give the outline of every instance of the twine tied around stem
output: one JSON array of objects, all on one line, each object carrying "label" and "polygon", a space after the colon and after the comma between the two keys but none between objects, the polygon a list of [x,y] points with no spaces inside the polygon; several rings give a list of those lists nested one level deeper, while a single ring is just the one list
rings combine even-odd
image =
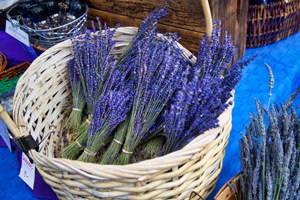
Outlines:
[{"label": "twine tied around stem", "polygon": [[126,154],[133,154],[133,152],[127,151],[124,149],[122,149],[122,152]]},{"label": "twine tied around stem", "polygon": [[90,151],[89,149],[85,148],[84,150],[84,154],[85,153],[88,155],[93,157],[96,156],[97,153],[95,152]]},{"label": "twine tied around stem", "polygon": [[115,138],[112,140],[114,141],[118,144],[123,145],[123,143]]},{"label": "twine tied around stem", "polygon": [[82,109],[76,108],[72,108],[73,111],[82,112]]}]

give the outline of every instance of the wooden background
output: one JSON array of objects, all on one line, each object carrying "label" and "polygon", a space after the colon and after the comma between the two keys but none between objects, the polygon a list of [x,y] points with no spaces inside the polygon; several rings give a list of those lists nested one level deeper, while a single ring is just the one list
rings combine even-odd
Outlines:
[{"label": "wooden background", "polygon": [[[205,33],[205,21],[200,0],[169,0],[169,16],[162,20],[159,26],[160,31],[177,32],[182,38],[180,42],[181,44],[193,52],[197,52],[199,47],[199,42]],[[135,26],[137,27],[146,16],[158,7],[164,4],[164,0],[86,0],[89,7],[88,19],[94,19],[97,15],[101,21],[105,21],[109,26],[114,27],[118,22],[122,26]],[[209,0],[213,19],[216,20],[221,19],[223,24],[223,30],[227,30],[232,36],[233,42],[237,49],[235,56],[235,61],[244,54],[246,41],[246,25],[248,4],[248,0]]]}]

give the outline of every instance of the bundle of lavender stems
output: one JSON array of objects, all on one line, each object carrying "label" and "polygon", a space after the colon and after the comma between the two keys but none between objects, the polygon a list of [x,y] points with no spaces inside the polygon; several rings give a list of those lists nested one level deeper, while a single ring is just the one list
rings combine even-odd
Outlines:
[{"label": "bundle of lavender stems", "polygon": [[[92,112],[95,104],[102,92],[103,87],[111,72],[115,68],[116,62],[111,52],[114,48],[115,42],[112,38],[116,29],[112,30],[104,25],[103,30],[99,20],[98,21],[98,27],[99,31],[95,33],[96,28],[94,27],[92,32],[88,32],[84,35],[72,40],[74,53],[74,57],[68,64],[68,68],[71,79],[71,85],[73,93],[73,102],[77,102],[77,106],[75,103],[75,109],[72,110],[69,120],[71,122],[76,120],[77,124],[71,123],[66,127],[71,127],[76,135],[76,141],[72,142],[63,152],[62,156],[66,158],[75,159],[80,155],[84,148],[88,139],[87,132],[90,126],[93,116]],[[79,111],[81,111],[86,102],[88,117],[79,127],[78,125]]]},{"label": "bundle of lavender stems", "polygon": [[[242,135],[243,137],[240,141],[242,171],[240,180],[241,184],[241,199],[268,199],[272,200],[291,199],[299,199],[300,195],[300,144],[300,119],[297,115],[295,109],[286,104],[282,103],[280,106],[276,105],[272,105],[270,110],[263,107],[257,99],[256,103],[257,113],[250,116],[250,125],[246,129],[246,133]],[[300,87],[297,92],[299,94]]]},{"label": "bundle of lavender stems", "polygon": [[86,162],[98,162],[102,164],[129,164],[137,151],[145,153],[150,158],[161,156],[181,148],[194,138],[208,130],[218,126],[218,117],[228,106],[232,91],[240,79],[242,70],[249,61],[241,61],[229,67],[234,54],[234,48],[230,41],[230,36],[226,33],[222,41],[220,21],[214,23],[214,28],[211,37],[206,36],[201,42],[196,62],[192,63],[191,58],[186,58],[177,44],[179,40],[176,34],[167,33],[162,36],[158,36],[157,23],[167,15],[166,5],[152,12],[141,24],[136,35],[121,56],[117,57],[112,54],[116,41],[112,40],[115,29],[107,27],[102,28],[98,21],[99,32],[88,33],[73,40],[74,59],[69,63],[69,70],[73,92],[74,112],[82,111],[85,104],[87,112],[86,120],[77,118],[73,130],[76,135],[76,140],[71,142],[61,155],[65,158],[74,159]]},{"label": "bundle of lavender stems", "polygon": [[256,107],[257,113],[249,114],[250,120],[249,126],[246,126],[246,133],[242,134],[242,137],[239,142],[241,154],[241,158],[242,170],[240,180],[239,199],[264,199],[268,200],[295,199],[299,199],[300,195],[300,118],[293,106],[294,102],[300,91],[299,86],[286,102],[279,105],[276,104],[270,105],[270,101],[272,94],[272,90],[274,86],[274,77],[270,66],[265,64],[269,73],[269,100],[266,108],[256,99]]}]

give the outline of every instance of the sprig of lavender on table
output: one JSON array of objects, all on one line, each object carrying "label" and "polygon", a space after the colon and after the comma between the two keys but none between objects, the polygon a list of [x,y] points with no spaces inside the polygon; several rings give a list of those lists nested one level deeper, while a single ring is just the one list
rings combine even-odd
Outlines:
[{"label": "sprig of lavender on table", "polygon": [[248,199],[268,199],[272,200],[291,199],[295,199],[299,198],[300,191],[299,187],[300,179],[300,119],[293,108],[290,108],[291,103],[299,91],[299,87],[297,90],[288,101],[280,106],[272,105],[270,111],[262,106],[258,100],[256,101],[257,115],[250,115],[250,125],[246,129],[246,133],[242,135],[243,137],[240,142],[242,170],[241,181],[243,196]]},{"label": "sprig of lavender on table", "polygon": [[104,30],[102,27],[98,19],[98,27],[99,31],[95,33],[95,27],[93,32],[87,32],[86,34],[72,40],[72,44],[74,53],[74,67],[79,77],[82,87],[83,92],[87,106],[88,116],[87,120],[81,124],[77,132],[78,137],[75,142],[70,143],[68,147],[64,150],[62,154],[64,158],[75,159],[79,156],[80,152],[84,149],[87,139],[87,132],[91,122],[92,118],[92,112],[95,102],[99,97],[102,91],[103,87],[111,72],[116,66],[116,62],[113,55],[111,53],[115,45],[115,42],[112,38],[115,32],[115,29],[111,29],[104,24]]}]

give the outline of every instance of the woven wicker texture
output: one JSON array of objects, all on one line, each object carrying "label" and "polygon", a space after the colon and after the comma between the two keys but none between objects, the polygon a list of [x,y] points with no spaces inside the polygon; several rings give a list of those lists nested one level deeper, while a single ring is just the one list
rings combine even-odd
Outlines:
[{"label": "woven wicker texture", "polygon": [[4,79],[4,78],[8,78],[11,79],[19,75],[25,71],[30,65],[30,62],[24,62],[20,64],[10,68],[1,72],[0,73],[0,81]]},{"label": "woven wicker texture", "polygon": [[[36,165],[38,170],[45,180],[53,189],[60,199],[138,199],[142,200],[149,199],[188,199],[193,190],[205,198],[210,194],[214,187],[222,167],[222,163],[231,127],[233,103],[219,117],[220,127],[208,131],[196,138],[180,150],[158,158],[127,165],[104,165],[87,163],[59,158],[59,154],[69,136],[61,129],[66,116],[64,107],[71,99],[71,93],[66,63],[73,57],[72,52],[71,41],[67,40],[48,49],[35,60],[19,80],[14,97],[14,120],[23,135],[30,134],[40,142],[40,152],[33,150],[29,152]],[[117,29],[114,38],[117,42],[114,52],[117,56],[122,53],[138,29],[131,27],[122,27]],[[178,45],[183,51],[185,56],[189,57],[191,53],[179,44]],[[233,98],[228,101],[233,101]]]},{"label": "woven wicker texture", "polygon": [[232,178],[222,187],[214,198],[214,200],[241,200],[241,197],[239,196],[240,188],[240,175],[241,175],[240,173],[238,174]]},{"label": "woven wicker texture", "polygon": [[262,4],[258,5],[249,5],[248,15],[247,40],[247,47],[257,47],[269,44],[280,40],[286,38],[300,30],[300,0],[292,0],[287,2],[283,0],[281,1],[269,3],[266,7]]},{"label": "woven wicker texture", "polygon": [[0,51],[0,72],[2,72],[5,68],[7,65],[7,60],[6,56],[2,53]]}]

